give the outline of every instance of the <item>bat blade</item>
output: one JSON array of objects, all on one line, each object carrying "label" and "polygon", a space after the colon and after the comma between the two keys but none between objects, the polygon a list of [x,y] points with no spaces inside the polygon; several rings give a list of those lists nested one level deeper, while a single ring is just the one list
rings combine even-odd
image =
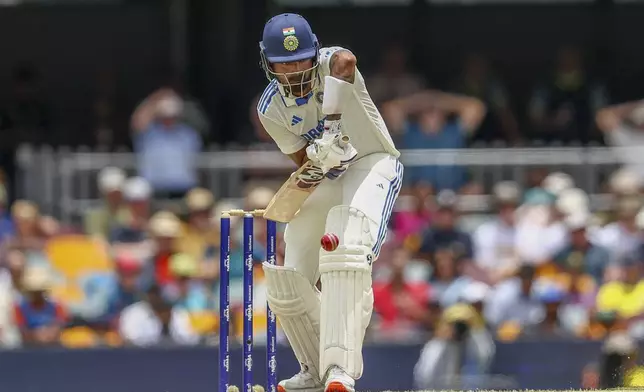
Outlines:
[{"label": "bat blade", "polygon": [[301,207],[313,191],[318,187],[325,177],[324,173],[320,167],[314,165],[310,162],[307,162],[295,172],[290,177],[280,188],[266,208],[263,217],[267,219],[283,223],[288,223],[294,218]]}]

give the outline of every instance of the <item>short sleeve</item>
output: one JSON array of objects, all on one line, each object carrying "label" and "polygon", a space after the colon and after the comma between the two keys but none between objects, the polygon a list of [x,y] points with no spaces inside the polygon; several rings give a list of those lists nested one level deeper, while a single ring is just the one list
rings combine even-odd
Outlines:
[{"label": "short sleeve", "polygon": [[320,49],[320,68],[322,76],[326,76],[330,75],[330,62],[333,54],[339,51],[348,51],[350,50],[338,46],[334,46],[336,47],[332,47],[324,48]]},{"label": "short sleeve", "polygon": [[306,146],[306,141],[299,136],[291,132],[283,125],[268,117],[262,113],[258,112],[260,121],[261,121],[263,127],[275,142],[281,151],[285,154],[291,154],[300,150]]}]

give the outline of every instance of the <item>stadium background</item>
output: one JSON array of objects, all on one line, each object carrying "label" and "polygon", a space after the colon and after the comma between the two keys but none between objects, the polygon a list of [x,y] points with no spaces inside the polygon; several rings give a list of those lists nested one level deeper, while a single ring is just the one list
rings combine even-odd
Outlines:
[{"label": "stadium background", "polygon": [[[521,189],[516,205],[543,206],[556,217],[549,223],[567,234],[578,229],[556,202],[562,198],[544,180],[551,172],[565,172],[587,193],[592,214],[582,227],[598,235],[596,247],[606,252],[599,276],[592,276],[583,302],[569,285],[546,284],[527,298],[509,295],[502,306],[555,309],[556,317],[534,320],[519,313],[485,322],[497,346],[490,366],[473,372],[464,365],[463,376],[477,376],[476,386],[536,388],[590,388],[602,362],[602,343],[609,332],[627,331],[640,339],[644,299],[639,282],[643,257],[639,252],[642,221],[635,219],[640,206],[641,173],[628,154],[615,153],[608,131],[595,126],[595,112],[603,106],[642,98],[644,87],[644,2],[611,0],[581,1],[281,0],[200,1],[2,0],[0,11],[0,86],[0,164],[3,174],[0,264],[2,269],[0,314],[0,389],[16,391],[206,391],[217,387],[216,280],[216,217],[197,229],[199,218],[231,205],[246,207],[261,206],[291,170],[290,163],[269,144],[252,113],[266,81],[258,66],[258,38],[269,15],[289,10],[306,15],[323,45],[341,45],[357,53],[360,69],[381,106],[424,88],[471,94],[487,105],[489,116],[470,138],[402,154],[411,176],[392,221],[390,240],[376,271],[380,294],[365,353],[366,369],[361,390],[412,389],[420,352],[444,319],[444,292],[474,275],[459,267],[479,259],[476,231],[484,222],[494,222],[502,195],[495,185],[510,180]],[[137,107],[151,106],[171,89],[193,113],[180,118],[203,139],[202,153],[183,157],[196,162],[196,182],[180,189],[156,189],[141,181],[119,182],[119,174],[101,172],[106,166],[120,168],[130,177],[169,158],[132,153],[133,141],[155,123],[151,121],[134,130]],[[151,278],[174,295],[174,308],[189,312],[192,326],[200,335],[196,347],[165,334],[154,347],[141,348],[119,328],[119,310],[97,315],[89,310],[113,306],[123,276],[144,275],[161,260],[170,266],[162,278],[154,271]],[[583,250],[581,267],[568,258],[580,252],[568,249],[568,256],[555,253],[517,259],[519,270],[535,282],[560,282],[595,273]],[[43,320],[57,332],[46,342],[20,336],[29,314],[20,306],[40,284],[61,311]],[[134,226],[126,217],[102,233],[88,216],[103,210],[105,190],[125,193],[124,210],[151,202],[151,210],[141,215],[156,218]],[[543,91],[555,87],[557,58],[581,53],[579,93],[569,100],[542,97]],[[548,107],[546,118],[560,107],[578,114],[559,132],[543,129],[532,113],[538,102]],[[629,247],[601,231],[627,209],[633,224]],[[436,220],[457,218],[466,242],[474,241],[471,254],[452,247],[463,239],[442,241],[435,232],[457,232],[437,225]],[[465,63],[484,58],[491,70],[478,90],[466,84]],[[280,376],[298,370],[287,346],[280,350]],[[498,307],[500,279],[485,288],[485,306]],[[190,285],[192,298],[175,297],[179,281]],[[403,300],[392,287],[397,271],[403,278]],[[402,149],[417,147],[406,140],[407,129],[396,136]],[[460,290],[463,298],[481,288],[468,281]],[[176,240],[164,254],[156,252],[166,236]],[[255,365],[260,382],[264,364],[260,347]],[[531,234],[541,239],[547,231],[540,222]],[[436,264],[438,259],[455,269],[452,276]],[[258,305],[257,334],[263,331],[261,309]],[[147,298],[142,287],[130,301]],[[186,192],[195,186],[206,188],[208,192]],[[204,306],[193,304],[205,292]],[[242,367],[233,365],[233,374],[239,377]],[[258,299],[263,288],[258,270]],[[161,209],[174,214],[152,215]],[[238,352],[233,363],[242,363]]]}]

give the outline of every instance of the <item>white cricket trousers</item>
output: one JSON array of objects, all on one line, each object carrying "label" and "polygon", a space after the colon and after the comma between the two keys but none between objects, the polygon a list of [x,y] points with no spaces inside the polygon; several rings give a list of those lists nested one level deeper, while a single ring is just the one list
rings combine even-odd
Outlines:
[{"label": "white cricket trousers", "polygon": [[388,224],[394,204],[402,185],[403,167],[398,159],[386,153],[375,153],[359,159],[337,180],[325,179],[304,203],[296,217],[287,225],[285,233],[285,266],[294,268],[303,275],[314,285],[319,278],[319,261],[320,241],[325,232],[327,214],[331,208],[340,205],[346,205],[361,210],[372,222],[371,233],[375,260],[386,237]]}]

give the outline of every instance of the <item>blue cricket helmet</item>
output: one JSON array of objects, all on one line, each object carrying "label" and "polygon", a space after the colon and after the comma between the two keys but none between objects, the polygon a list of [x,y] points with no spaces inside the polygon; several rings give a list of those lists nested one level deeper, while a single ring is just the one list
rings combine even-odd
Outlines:
[{"label": "blue cricket helmet", "polygon": [[299,61],[312,58],[318,58],[319,43],[317,38],[306,19],[300,15],[296,14],[285,13],[272,17],[265,25],[262,40],[260,43],[260,50],[263,57],[270,63],[282,63]]},{"label": "blue cricket helmet", "polygon": [[[303,16],[287,13],[275,16],[268,21],[264,28],[262,40],[259,44],[260,48],[261,66],[269,80],[277,79],[279,89],[283,96],[288,98],[292,97],[296,98],[306,96],[318,85],[319,43],[309,24]],[[271,65],[277,63],[287,63],[303,61],[309,59],[313,60],[312,66],[308,69],[289,73],[276,73]]]}]

